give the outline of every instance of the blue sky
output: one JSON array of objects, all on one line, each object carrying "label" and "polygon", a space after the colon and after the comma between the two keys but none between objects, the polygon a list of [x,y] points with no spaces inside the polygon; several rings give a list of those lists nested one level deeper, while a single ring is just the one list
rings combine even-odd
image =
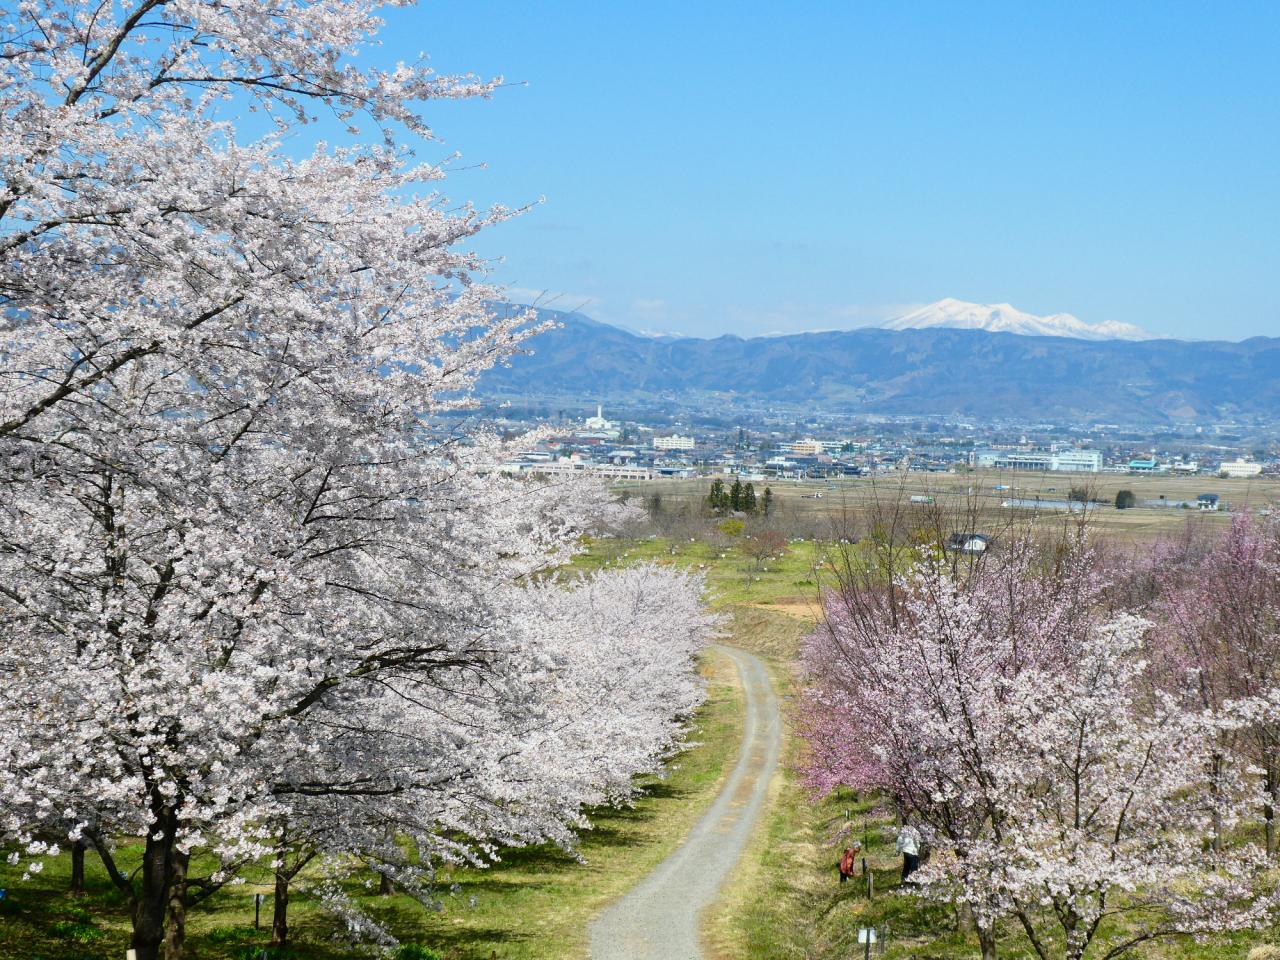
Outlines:
[{"label": "blue sky", "polygon": [[1090,323],[1117,319],[1173,336],[1233,339],[1280,332],[1280,11],[1278,3],[982,3],[530,2],[437,0],[390,14],[383,58],[408,58],[426,50],[439,70],[501,74],[514,83],[490,101],[434,105],[429,115],[446,148],[464,156],[447,189],[453,198],[515,205],[546,198],[532,213],[483,237],[480,251],[505,258],[496,275],[518,291],[549,291],[559,305],[630,327],[702,335],[848,327],[870,323],[942,297],[1011,304],[1034,313],[1070,312]]}]

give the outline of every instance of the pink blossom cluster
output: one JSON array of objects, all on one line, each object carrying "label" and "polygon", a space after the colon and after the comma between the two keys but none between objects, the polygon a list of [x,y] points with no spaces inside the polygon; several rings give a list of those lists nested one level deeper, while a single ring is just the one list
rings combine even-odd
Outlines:
[{"label": "pink blossom cluster", "polygon": [[[1118,584],[1115,563],[1104,565],[1083,534],[1044,550],[1031,538],[1016,537],[963,570],[938,556],[917,555],[887,584],[850,576],[824,598],[825,621],[805,644],[806,687],[799,723],[808,747],[803,771],[811,788],[822,794],[839,785],[882,791],[930,845],[921,889],[972,912],[985,956],[996,955],[999,930],[1017,929],[1040,957],[1116,956],[1148,940],[1175,935],[1204,935],[1272,922],[1280,901],[1273,874],[1274,758],[1277,644],[1277,531],[1239,518],[1222,541],[1168,566],[1139,614],[1117,608],[1116,595],[1136,595],[1147,570],[1132,570],[1133,584]],[[1264,843],[1250,840],[1249,825],[1265,819]]]}]

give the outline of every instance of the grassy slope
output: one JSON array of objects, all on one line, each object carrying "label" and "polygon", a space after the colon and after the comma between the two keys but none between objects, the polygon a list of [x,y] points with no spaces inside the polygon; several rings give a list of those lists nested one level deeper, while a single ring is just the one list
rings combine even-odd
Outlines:
[{"label": "grassy slope", "polygon": [[[740,554],[731,537],[718,544],[701,541],[669,540],[653,538],[644,540],[603,540],[594,542],[589,552],[576,559],[573,568],[587,570],[613,565],[649,561],[680,566],[703,573],[706,577],[710,602],[716,608],[727,610],[743,606],[766,605],[798,606],[807,610],[816,609],[817,583],[815,565],[820,564],[820,548],[810,540],[792,543],[783,557],[769,560],[760,565]],[[731,637],[729,642],[740,645],[749,644],[750,637]]]},{"label": "grassy slope", "polygon": [[[500,867],[487,871],[459,870],[443,880],[458,883],[456,904],[429,923],[424,942],[447,946],[445,957],[469,960],[492,957],[551,960],[586,956],[586,926],[593,915],[650,871],[676,848],[713,797],[741,739],[741,692],[734,669],[722,654],[709,656],[710,697],[692,737],[701,744],[679,758],[665,781],[649,784],[642,799],[632,809],[604,812],[594,818],[595,829],[583,836],[581,864],[559,850],[543,848],[509,851]],[[473,895],[477,907],[466,906]]]}]

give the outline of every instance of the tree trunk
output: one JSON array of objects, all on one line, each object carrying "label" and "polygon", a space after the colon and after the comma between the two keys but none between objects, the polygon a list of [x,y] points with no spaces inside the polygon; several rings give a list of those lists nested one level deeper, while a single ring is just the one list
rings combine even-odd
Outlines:
[{"label": "tree trunk", "polygon": [[379,890],[379,895],[390,895],[395,893],[396,889],[394,883],[388,875],[384,873],[380,873]]},{"label": "tree trunk", "polygon": [[1210,788],[1212,801],[1212,827],[1213,831],[1212,850],[1216,853],[1222,852],[1223,836],[1223,821],[1220,804],[1217,799],[1221,791],[1220,780],[1224,761],[1222,755],[1216,753],[1212,759]]},{"label": "tree trunk", "polygon": [[271,945],[284,948],[288,943],[288,924],[287,915],[290,886],[290,875],[281,868],[275,874],[275,880]]},{"label": "tree trunk", "polygon": [[85,891],[85,855],[87,846],[84,840],[78,840],[73,842],[71,849],[71,873],[69,890],[72,895],[82,895]]},{"label": "tree trunk", "polygon": [[142,875],[142,887],[134,907],[132,940],[130,944],[136,955],[136,960],[161,960],[161,947],[165,938],[165,917],[173,868],[174,843],[177,823],[175,813],[164,806],[162,799],[156,796],[153,808],[156,812],[156,820],[147,838],[141,871]]},{"label": "tree trunk", "polygon": [[186,881],[190,855],[175,849],[172,858],[173,867],[168,902],[168,911],[164,949],[165,960],[183,960],[185,943],[185,928],[187,887]]},{"label": "tree trunk", "polygon": [[1280,851],[1277,847],[1278,842],[1276,821],[1277,815],[1277,809],[1280,805],[1280,772],[1269,766],[1266,776],[1266,799],[1263,807],[1265,831],[1265,845],[1268,856],[1274,856]]},{"label": "tree trunk", "polygon": [[981,947],[982,960],[997,960],[997,938],[994,925],[974,924]]}]

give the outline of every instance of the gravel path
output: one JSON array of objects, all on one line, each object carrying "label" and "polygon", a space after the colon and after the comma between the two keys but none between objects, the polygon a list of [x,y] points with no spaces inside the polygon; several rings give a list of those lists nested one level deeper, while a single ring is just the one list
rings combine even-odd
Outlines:
[{"label": "gravel path", "polygon": [[746,713],[743,742],[736,764],[710,808],[694,825],[687,840],[651,873],[594,921],[590,929],[590,953],[592,960],[700,960],[704,956],[699,944],[699,913],[715,899],[723,882],[738,862],[763,807],[768,783],[776,768],[781,746],[781,727],[777,700],[764,667],[759,658],[740,650],[720,647],[735,663],[745,691]]}]

